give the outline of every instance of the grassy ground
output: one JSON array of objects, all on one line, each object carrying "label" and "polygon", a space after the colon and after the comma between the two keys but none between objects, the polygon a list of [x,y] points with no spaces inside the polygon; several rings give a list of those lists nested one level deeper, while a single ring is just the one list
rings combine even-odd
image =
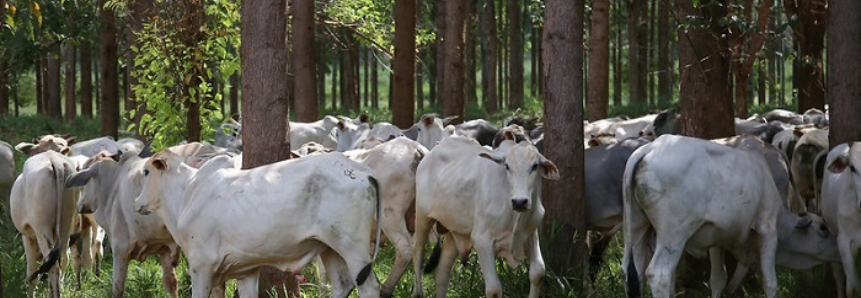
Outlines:
[{"label": "grassy ground", "polygon": [[[573,293],[569,285],[568,277],[560,277],[549,271],[542,289],[542,297],[624,297],[623,279],[619,275],[620,270],[622,239],[620,234],[613,242],[605,255],[607,261],[594,282],[586,293]],[[100,123],[96,120],[79,119],[72,123],[65,123],[38,116],[25,116],[20,118],[0,117],[0,138],[14,145],[22,141],[29,141],[36,136],[49,133],[70,133],[83,140],[98,136]],[[2,270],[3,297],[15,298],[24,297],[26,292],[24,256],[20,236],[3,215],[0,227],[0,263]],[[834,287],[825,282],[826,271],[823,267],[801,272],[782,269],[778,270],[781,297],[833,297]],[[161,285],[161,273],[157,259],[152,258],[142,263],[131,262],[126,287],[125,297],[140,298],[168,297]],[[63,293],[64,297],[109,297],[111,288],[111,254],[106,243],[106,255],[101,267],[101,275],[97,276],[90,272],[85,272],[79,289],[69,266],[64,272]],[[448,297],[482,297],[484,292],[484,283],[474,254],[466,266],[456,263]],[[503,284],[506,297],[524,297],[528,291],[529,283],[525,265],[512,269],[498,261],[497,266]],[[328,288],[316,278],[316,270],[312,264],[303,274],[310,281],[302,285],[303,297],[328,297]],[[394,257],[392,248],[384,248],[374,268],[378,279],[383,280],[387,275]],[[395,290],[395,297],[409,297],[414,277],[409,269]],[[707,278],[688,290],[678,289],[680,294],[686,297],[708,297]],[[190,297],[190,280],[183,260],[177,271],[180,281],[180,293],[182,297]],[[748,287],[737,293],[741,297],[763,297],[761,289],[753,279]],[[628,108],[612,108],[611,114],[638,115],[655,107]],[[425,276],[423,280],[428,297],[434,290],[432,276]],[[519,113],[531,116],[541,109],[531,105]],[[40,282],[37,297],[45,296],[46,283]],[[232,297],[235,286],[232,282],[228,284],[228,297]],[[16,161],[20,170],[24,156],[16,153]],[[386,112],[372,111],[372,116],[384,117]],[[484,115],[493,119],[500,119],[502,115]],[[767,110],[774,107],[762,107],[756,110]],[[350,297],[357,297],[355,293]]]}]

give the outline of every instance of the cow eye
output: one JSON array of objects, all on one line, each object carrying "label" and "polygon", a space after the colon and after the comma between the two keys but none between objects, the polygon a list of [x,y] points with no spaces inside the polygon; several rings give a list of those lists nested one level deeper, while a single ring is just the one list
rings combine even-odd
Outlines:
[{"label": "cow eye", "polygon": [[509,165],[508,164],[504,164],[504,168],[506,171],[510,171]]},{"label": "cow eye", "polygon": [[149,172],[149,171],[148,169],[144,169],[143,174],[144,172],[144,176],[148,176]]},{"label": "cow eye", "polygon": [[533,172],[537,170],[539,165],[538,164],[537,162],[535,165],[534,163],[530,170],[530,172]]},{"label": "cow eye", "polygon": [[857,173],[856,168],[855,169],[854,165],[850,165],[850,171],[853,173]]}]

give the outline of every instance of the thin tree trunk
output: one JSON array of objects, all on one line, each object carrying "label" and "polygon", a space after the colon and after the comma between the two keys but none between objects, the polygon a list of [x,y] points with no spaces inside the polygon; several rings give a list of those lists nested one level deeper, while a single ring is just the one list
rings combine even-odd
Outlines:
[{"label": "thin tree trunk", "polygon": [[[624,71],[622,67],[622,58],[623,48],[622,39],[623,31],[625,28],[622,21],[616,18],[614,23],[618,24],[617,32],[615,38],[615,47],[614,51],[615,55],[614,68],[614,97],[613,101],[615,107],[620,107],[622,104],[622,91],[623,75]],[[612,1],[615,5],[615,11],[620,17],[623,13],[622,8],[621,1]]]},{"label": "thin tree trunk", "polygon": [[66,44],[64,50],[64,59],[66,63],[65,70],[65,87],[64,91],[65,103],[65,121],[70,123],[74,121],[77,110],[75,89],[76,77],[76,61],[75,57],[76,53],[75,48],[72,44]]},{"label": "thin tree trunk", "polygon": [[340,52],[337,48],[333,50],[332,68],[331,83],[332,109],[335,110],[337,109],[339,105],[338,103],[340,99],[339,95],[338,90],[340,86],[340,81],[339,79],[341,71],[340,70],[341,50]]},{"label": "thin tree trunk", "polygon": [[476,0],[465,0],[466,10],[466,21],[464,57],[465,70],[464,93],[464,97],[465,103],[476,103],[477,107],[477,89],[476,85],[477,81],[476,72],[477,65],[476,58],[476,47],[477,42],[476,37],[477,15],[475,4]]},{"label": "thin tree trunk", "polygon": [[61,93],[60,72],[60,58],[59,60],[60,52],[59,45],[54,45],[48,54],[47,67],[47,73],[45,77],[46,81],[46,110],[49,117],[56,119],[62,119]]},{"label": "thin tree trunk", "polygon": [[446,6],[445,5],[446,24],[444,34],[445,43],[444,44],[445,54],[443,82],[444,91],[442,94],[443,111],[445,116],[459,116],[459,118],[454,120],[454,125],[464,121],[465,115],[464,92],[464,63],[463,59],[465,22],[465,0],[445,0]]},{"label": "thin tree trunk", "polygon": [[293,14],[293,35],[292,42],[293,48],[294,88],[295,109],[296,121],[301,122],[312,122],[317,120],[318,110],[316,70],[315,45],[314,41],[315,33],[314,5],[315,1],[311,0],[293,0],[292,6]]},{"label": "thin tree trunk", "polygon": [[81,40],[80,59],[80,64],[81,68],[80,72],[81,80],[80,84],[81,86],[81,116],[90,120],[93,116],[93,91],[92,68],[92,55],[90,45],[90,41],[86,39]]},{"label": "thin tree trunk", "polygon": [[[416,73],[415,86],[416,96],[415,100],[416,104],[416,111],[420,111],[420,110],[424,109],[424,84],[423,63],[419,62],[415,63],[416,67]],[[376,75],[376,68],[374,68],[374,75]]]},{"label": "thin tree trunk", "polygon": [[828,0],[791,0],[785,2],[785,10],[789,18],[794,15],[798,22],[794,29],[795,45],[799,54],[799,58],[795,60],[793,76],[795,80],[795,86],[798,91],[798,111],[803,112],[812,108],[824,110],[825,98],[825,87],[822,53],[824,49],[824,39],[828,14]]},{"label": "thin tree trunk", "polygon": [[545,91],[546,87],[545,83],[540,79],[544,76],[544,72],[543,55],[544,57],[543,51],[544,43],[543,39],[544,29],[543,27],[539,22],[538,27],[538,40],[537,44],[538,48],[538,72],[537,76],[539,77],[538,86],[538,97],[543,100],[545,97]]},{"label": "thin tree trunk", "polygon": [[[444,38],[448,21],[445,19],[448,17],[447,12],[448,0],[436,0],[436,26],[437,30],[436,53],[436,73],[437,95],[434,99],[434,103],[444,105],[446,100],[447,100],[445,90],[446,90],[444,77],[446,73],[444,69],[446,64],[445,62],[446,56],[446,44],[447,39]],[[451,0],[454,1],[464,1],[462,0]]]},{"label": "thin tree trunk", "polygon": [[364,84],[363,91],[363,107],[371,107],[370,96],[370,62],[373,58],[372,57],[371,49],[372,48],[368,47],[363,49],[363,75],[364,73],[363,80]]},{"label": "thin tree trunk", "polygon": [[587,120],[594,121],[607,118],[609,99],[609,29],[610,24],[609,19],[610,0],[593,0],[592,5],[592,20],[590,29],[589,50],[589,67],[590,75],[588,76],[587,93]]},{"label": "thin tree trunk", "polygon": [[[5,58],[0,58],[0,116],[4,116],[9,114],[9,108],[10,96],[9,89],[7,85],[10,85],[9,74],[11,70],[9,67],[9,62]],[[0,8],[0,16],[2,16],[2,8]],[[2,5],[2,1],[0,1],[0,5]],[[0,26],[2,26],[2,22],[0,22]]]},{"label": "thin tree trunk", "polygon": [[36,105],[36,110],[37,114],[44,114],[45,110],[44,109],[44,80],[43,76],[45,63],[42,54],[35,59],[35,89],[36,99],[35,97]]},{"label": "thin tree trunk", "polygon": [[495,10],[494,7],[495,0],[484,0],[484,4],[482,8],[481,19],[481,27],[484,34],[480,34],[482,45],[482,87],[484,99],[484,105],[489,113],[495,113],[499,110],[498,105],[497,92],[496,61],[498,60],[497,53],[497,48],[498,44],[496,30]]},{"label": "thin tree trunk", "polygon": [[642,61],[646,60],[645,57],[641,57],[641,52],[640,47],[642,44],[641,40],[644,39],[640,36],[645,32],[641,28],[641,21],[646,1],[632,1],[629,6],[628,25],[628,32],[629,48],[628,52],[629,94],[629,104],[643,104],[647,100],[642,96],[645,86],[643,86],[644,78],[639,78],[642,73],[640,68],[643,67]]},{"label": "thin tree trunk", "polygon": [[118,65],[117,36],[117,28],[116,19],[112,10],[103,8],[107,0],[101,0],[99,5],[100,9],[100,22],[101,26],[100,33],[101,44],[100,49],[100,76],[102,79],[99,113],[101,117],[101,134],[118,140],[119,114],[119,98]]},{"label": "thin tree trunk", "polygon": [[765,67],[760,63],[757,68],[757,84],[758,82],[757,91],[757,96],[758,104],[760,107],[765,105],[767,103],[767,99],[765,71]]},{"label": "thin tree trunk", "polygon": [[[561,276],[573,276],[573,292],[583,292],[586,268],[584,263],[586,226],[583,217],[585,206],[583,194],[584,184],[583,143],[578,141],[583,138],[583,94],[583,59],[584,1],[548,0],[546,4],[546,16],[543,61],[547,72],[541,77],[547,88],[544,107],[545,146],[545,156],[556,164],[561,178],[557,181],[543,180],[542,187],[542,198],[547,211],[542,228],[543,249],[546,262],[550,270]],[[567,65],[567,67],[557,67],[557,65]]]},{"label": "thin tree trunk", "polygon": [[658,58],[658,89],[657,98],[659,107],[667,107],[672,100],[673,93],[672,86],[672,78],[673,72],[670,60],[670,38],[673,28],[671,24],[669,12],[672,8],[667,6],[672,3],[665,1],[659,1],[658,9],[658,48],[657,52]]},{"label": "thin tree trunk", "polygon": [[393,79],[394,77],[392,99],[392,123],[399,127],[409,127],[414,123],[415,105],[415,96],[414,98],[416,66],[415,59],[416,40],[415,42],[417,4],[417,0],[397,0],[395,4],[395,22],[394,57],[393,62],[394,70]]},{"label": "thin tree trunk", "polygon": [[229,93],[229,105],[231,114],[240,115],[239,104],[239,91],[241,87],[240,82],[239,72],[234,72],[230,77],[230,85],[231,85]]},{"label": "thin tree trunk", "polygon": [[379,108],[379,92],[378,87],[379,83],[378,68],[378,63],[375,58],[375,60],[372,64],[372,83],[371,87],[372,99],[372,107],[375,109]]},{"label": "thin tree trunk", "polygon": [[521,20],[522,16],[522,5],[521,1],[516,0],[512,1],[507,1],[508,25],[509,46],[510,52],[509,57],[509,67],[508,71],[509,77],[509,108],[514,109],[521,108],[524,94],[523,87],[523,55],[524,51],[523,49],[522,24]]},{"label": "thin tree trunk", "polygon": [[318,115],[320,110],[326,110],[326,95],[325,95],[327,64],[326,66],[327,56],[326,47],[321,39],[316,44],[317,50],[320,55],[315,55],[316,71],[317,81],[316,85],[317,89]]},{"label": "thin tree trunk", "polygon": [[[15,118],[20,116],[19,110],[20,106],[19,97],[19,84],[15,84],[12,88],[12,97],[14,109],[14,114]],[[12,81],[17,82],[18,82],[18,76],[17,72],[13,70],[11,73]],[[2,286],[0,286],[0,296],[2,296]]]},{"label": "thin tree trunk", "polygon": [[[832,129],[829,134],[829,143],[832,148],[843,143],[861,140],[861,131],[857,124],[857,116],[861,111],[861,103],[858,99],[858,95],[861,94],[861,77],[857,73],[861,66],[861,61],[855,57],[861,52],[861,38],[829,38],[827,51],[828,89],[828,96],[832,105],[829,110]],[[861,36],[861,27],[858,22],[861,18],[861,1],[845,0],[830,0],[828,4],[830,13],[827,28],[827,33],[829,37],[844,36]]]}]

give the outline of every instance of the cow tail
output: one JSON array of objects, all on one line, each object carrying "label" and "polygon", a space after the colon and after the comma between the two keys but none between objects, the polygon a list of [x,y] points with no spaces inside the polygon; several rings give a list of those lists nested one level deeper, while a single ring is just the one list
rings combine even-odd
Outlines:
[{"label": "cow tail", "polygon": [[62,163],[58,163],[53,159],[51,159],[52,171],[56,185],[55,185],[57,193],[57,205],[55,223],[55,234],[58,238],[54,246],[41,266],[29,277],[28,282],[32,282],[34,280],[41,274],[47,273],[52,268],[61,261],[61,254],[68,238],[63,236],[68,236],[69,231],[63,231],[62,226],[63,218],[64,194],[66,190],[64,186],[66,177],[70,174],[66,172],[67,167]]},{"label": "cow tail", "polygon": [[[817,210],[821,212],[821,190],[822,184],[824,177],[825,166],[827,157],[830,151],[826,149],[818,153],[813,162],[814,180],[813,187],[814,185],[814,200],[816,204]],[[818,173],[821,168],[823,170],[823,174],[821,177]]]},{"label": "cow tail", "polygon": [[381,238],[381,214],[382,212],[380,194],[380,187],[378,182],[376,178],[372,176],[368,176],[368,178],[375,190],[376,196],[376,235],[373,254],[371,262],[361,269],[356,279],[357,285],[360,286],[364,283],[369,276],[371,272],[373,263],[375,262],[379,249]]},{"label": "cow tail", "polygon": [[[645,155],[651,152],[651,146],[648,144],[637,149],[628,159],[622,179],[622,185],[624,208],[623,223],[625,240],[624,243],[625,255],[623,259],[623,265],[628,265],[624,267],[626,280],[627,294],[627,298],[637,298],[641,297],[640,282],[636,266],[635,252],[642,254],[643,250],[637,251],[636,250],[634,237],[647,237],[647,235],[635,235],[632,218],[635,213],[642,215],[642,211],[634,200],[634,196],[633,189],[635,181],[634,175],[638,165]],[[648,245],[643,243],[644,239],[639,239],[640,243],[637,245]],[[624,264],[625,260],[628,264]]]},{"label": "cow tail", "polygon": [[427,263],[426,263],[422,271],[426,274],[430,274],[435,270],[438,265],[441,255],[441,248],[443,239],[442,235],[440,235],[436,244],[432,251]]}]

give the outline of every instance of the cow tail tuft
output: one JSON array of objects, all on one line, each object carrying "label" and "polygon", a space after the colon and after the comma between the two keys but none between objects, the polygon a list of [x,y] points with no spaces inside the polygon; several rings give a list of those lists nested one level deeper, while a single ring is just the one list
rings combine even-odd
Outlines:
[{"label": "cow tail tuft", "polygon": [[630,249],[628,254],[632,256],[632,260],[630,260],[628,265],[626,282],[627,288],[627,294],[628,298],[637,298],[641,297],[641,292],[639,278],[636,268],[635,262],[633,260],[633,253]]},{"label": "cow tail tuft", "polygon": [[426,274],[430,274],[435,270],[438,265],[441,255],[442,237],[440,236],[438,241],[433,249],[430,257],[424,267],[423,272]]},{"label": "cow tail tuft", "polygon": [[60,258],[61,245],[58,244],[53,248],[49,254],[48,259],[28,278],[28,282],[33,282],[39,275],[47,273],[52,267],[56,265]]},{"label": "cow tail tuft", "polygon": [[373,263],[370,263],[361,269],[356,279],[356,282],[358,286],[362,286],[369,276],[370,275]]}]

